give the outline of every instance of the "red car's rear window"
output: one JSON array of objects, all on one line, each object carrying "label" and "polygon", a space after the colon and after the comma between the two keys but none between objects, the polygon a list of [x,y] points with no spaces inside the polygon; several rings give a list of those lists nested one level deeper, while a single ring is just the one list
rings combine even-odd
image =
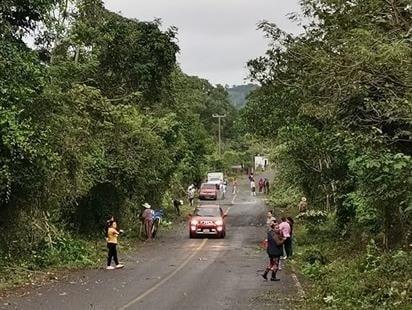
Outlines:
[{"label": "red car's rear window", "polygon": [[216,185],[214,184],[202,184],[201,187],[201,189],[216,189]]}]

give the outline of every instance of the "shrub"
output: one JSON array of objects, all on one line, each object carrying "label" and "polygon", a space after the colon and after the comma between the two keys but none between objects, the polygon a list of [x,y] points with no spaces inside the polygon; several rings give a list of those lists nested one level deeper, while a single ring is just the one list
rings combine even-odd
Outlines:
[{"label": "shrub", "polygon": [[[308,293],[308,297],[305,302],[305,307],[309,308],[336,309],[401,309],[411,304],[412,300],[412,281],[409,277],[412,273],[412,255],[404,251],[397,251],[384,253],[372,242],[367,248],[366,252],[359,254],[347,251],[346,255],[330,257],[330,261],[324,260],[318,251],[311,249],[306,251],[302,256],[306,262],[302,267],[302,272],[313,280],[315,284]],[[336,248],[340,244],[334,244]]]},{"label": "shrub", "polygon": [[283,208],[281,209],[289,208],[293,210],[294,208],[297,209],[297,204],[301,196],[298,190],[292,187],[285,186],[280,183],[275,183],[272,187],[272,191],[271,195],[269,199],[269,204],[275,208]]},{"label": "shrub", "polygon": [[327,216],[328,218],[328,213],[324,211],[316,210],[310,210],[308,211],[300,214],[295,218],[299,219],[303,219],[306,223],[306,224],[315,225],[320,225],[326,222]]}]

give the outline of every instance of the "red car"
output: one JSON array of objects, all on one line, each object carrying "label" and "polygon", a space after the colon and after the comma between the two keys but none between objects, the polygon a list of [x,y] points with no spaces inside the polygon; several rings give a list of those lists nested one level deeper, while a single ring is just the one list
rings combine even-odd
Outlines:
[{"label": "red car", "polygon": [[199,195],[199,199],[203,200],[206,199],[210,199],[217,200],[219,192],[219,190],[217,189],[215,184],[207,183],[203,183],[200,188]]},{"label": "red car", "polygon": [[194,214],[190,214],[189,227],[189,232],[190,238],[194,238],[200,235],[214,235],[220,238],[224,238],[226,233],[225,222],[225,217],[228,215],[222,209],[219,205],[200,205],[195,209]]}]

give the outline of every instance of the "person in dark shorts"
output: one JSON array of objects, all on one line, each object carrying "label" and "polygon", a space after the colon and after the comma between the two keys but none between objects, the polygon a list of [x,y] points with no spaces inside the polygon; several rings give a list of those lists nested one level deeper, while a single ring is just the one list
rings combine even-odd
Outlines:
[{"label": "person in dark shorts", "polygon": [[183,205],[183,201],[182,200],[174,199],[173,198],[172,202],[178,216],[180,216],[181,215],[180,210],[180,206]]},{"label": "person in dark shorts", "polygon": [[269,180],[268,178],[265,178],[264,183],[264,192],[265,194],[269,194],[270,185]]},{"label": "person in dark shorts", "polygon": [[278,270],[279,260],[283,253],[283,244],[284,240],[282,236],[278,225],[272,222],[271,229],[267,234],[267,253],[269,257],[269,264],[266,269],[262,276],[266,280],[268,280],[267,276],[270,270],[272,272],[271,277],[271,281],[277,281],[281,280],[275,277]]}]

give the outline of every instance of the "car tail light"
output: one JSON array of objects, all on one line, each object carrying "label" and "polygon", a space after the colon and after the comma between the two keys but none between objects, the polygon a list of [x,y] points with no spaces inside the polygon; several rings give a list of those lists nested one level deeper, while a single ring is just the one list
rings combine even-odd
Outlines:
[{"label": "car tail light", "polygon": [[218,226],[222,226],[223,225],[223,221],[222,220],[219,220],[215,221],[215,224]]},{"label": "car tail light", "polygon": [[196,220],[192,220],[191,223],[191,225],[197,225],[198,223],[198,221]]}]

